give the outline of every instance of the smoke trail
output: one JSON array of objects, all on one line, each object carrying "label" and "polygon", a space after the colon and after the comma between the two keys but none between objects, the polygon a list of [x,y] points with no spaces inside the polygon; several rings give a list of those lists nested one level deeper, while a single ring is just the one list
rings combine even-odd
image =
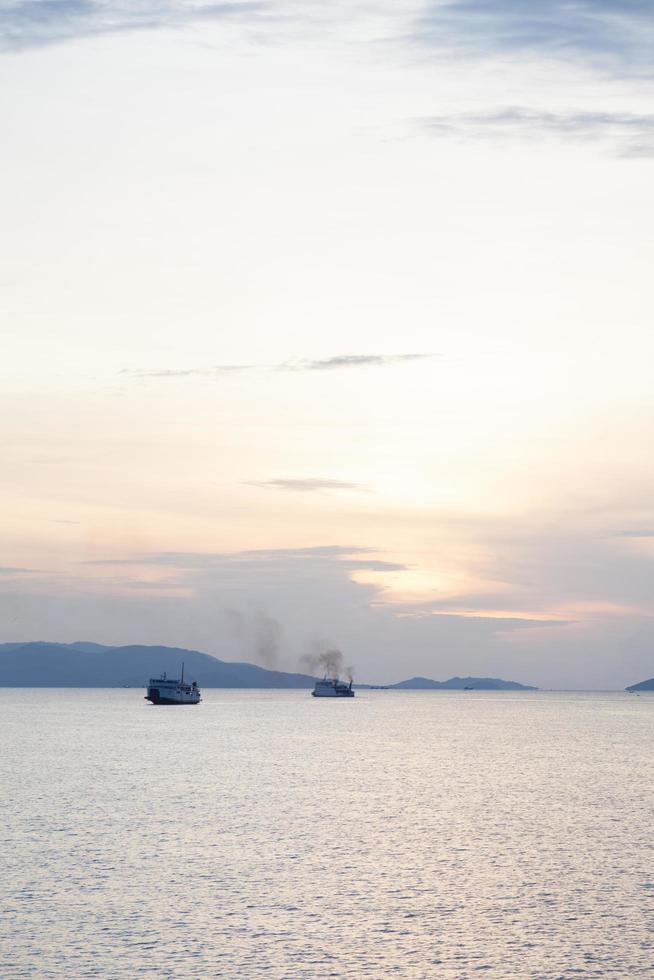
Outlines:
[{"label": "smoke trail", "polygon": [[277,664],[280,640],[282,635],[282,625],[276,620],[258,611],[255,618],[254,627],[254,638],[255,656],[258,662],[269,668],[273,668]]},{"label": "smoke trail", "polygon": [[224,609],[222,614],[227,624],[227,628],[233,639],[233,656],[256,662],[269,669],[274,669],[277,665],[283,631],[283,627],[277,620],[260,610],[250,613],[243,613],[235,609]]},{"label": "smoke trail", "polygon": [[330,677],[338,677],[343,665],[343,655],[339,649],[328,649],[318,657],[320,667],[325,674]]},{"label": "smoke trail", "polygon": [[300,659],[300,663],[310,670],[311,674],[322,674],[330,678],[338,678],[341,673],[344,673],[350,681],[353,680],[354,672],[354,668],[349,666],[344,666],[344,657],[341,651],[335,648],[330,648],[319,654],[305,654]]}]

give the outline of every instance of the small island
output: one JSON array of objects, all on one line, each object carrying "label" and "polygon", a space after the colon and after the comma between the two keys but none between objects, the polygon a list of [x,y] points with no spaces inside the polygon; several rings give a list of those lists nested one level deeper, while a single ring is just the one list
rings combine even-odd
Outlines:
[{"label": "small island", "polygon": [[530,691],[538,690],[538,688],[527,686],[514,681],[510,681],[497,678],[479,677],[460,677],[456,676],[444,681],[438,681],[423,677],[416,677],[388,686],[388,690],[497,690]]}]

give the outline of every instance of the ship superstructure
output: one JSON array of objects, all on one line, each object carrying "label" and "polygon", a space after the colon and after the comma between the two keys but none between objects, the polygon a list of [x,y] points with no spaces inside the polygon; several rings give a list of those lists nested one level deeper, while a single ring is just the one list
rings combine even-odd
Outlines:
[{"label": "ship superstructure", "polygon": [[354,697],[355,693],[352,689],[352,680],[347,683],[340,681],[338,677],[329,677],[325,676],[324,678],[316,681],[312,696],[317,697]]}]

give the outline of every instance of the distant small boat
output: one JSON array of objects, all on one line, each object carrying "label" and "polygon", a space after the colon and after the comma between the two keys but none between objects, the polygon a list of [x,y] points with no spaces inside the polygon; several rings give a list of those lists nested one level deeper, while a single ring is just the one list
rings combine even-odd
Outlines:
[{"label": "distant small boat", "polygon": [[168,679],[165,671],[159,678],[151,678],[148,683],[147,692],[145,699],[156,705],[178,705],[197,704],[201,701],[200,691],[195,680],[189,684],[184,682],[184,664],[182,664],[181,679]]},{"label": "distant small boat", "polygon": [[317,697],[354,697],[355,693],[352,689],[352,680],[347,684],[341,681],[336,677],[331,678],[326,677],[316,681],[312,696]]}]

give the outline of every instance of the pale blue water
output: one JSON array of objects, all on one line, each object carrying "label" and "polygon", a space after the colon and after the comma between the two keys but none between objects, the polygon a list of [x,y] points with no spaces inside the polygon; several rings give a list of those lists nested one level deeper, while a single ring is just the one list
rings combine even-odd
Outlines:
[{"label": "pale blue water", "polygon": [[211,691],[199,707],[151,707],[140,690],[96,691],[0,690],[2,822],[0,977],[13,978],[361,978],[562,978],[654,976],[654,696],[620,695],[361,692],[353,701],[317,701],[304,692]]}]

